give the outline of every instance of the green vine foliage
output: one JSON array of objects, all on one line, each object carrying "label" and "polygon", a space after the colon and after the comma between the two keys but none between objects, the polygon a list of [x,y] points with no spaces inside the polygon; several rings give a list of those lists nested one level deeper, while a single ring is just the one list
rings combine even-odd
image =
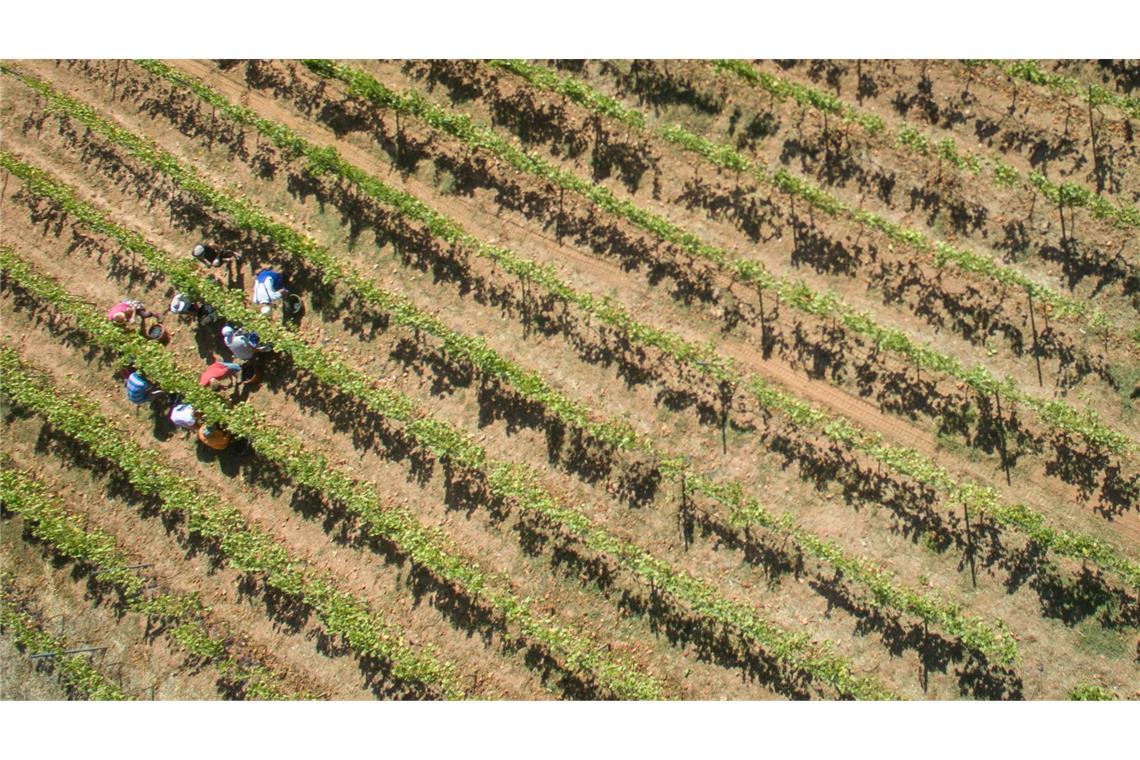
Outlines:
[{"label": "green vine foliage", "polygon": [[[395,679],[425,684],[447,698],[461,698],[464,694],[454,679],[452,665],[438,662],[434,656],[415,652],[392,627],[356,598],[340,590],[301,561],[295,559],[267,533],[249,525],[239,511],[229,506],[217,506],[214,498],[201,492],[193,481],[172,471],[153,450],[145,449],[114,428],[89,400],[77,395],[60,393],[44,375],[27,370],[17,352],[6,346],[0,349],[0,389],[19,405],[33,410],[63,433],[87,446],[97,455],[117,465],[139,492],[159,498],[164,512],[183,516],[191,532],[215,543],[234,568],[260,576],[270,586],[310,606],[329,632],[342,637],[359,654],[379,657],[390,663]],[[249,432],[272,458],[272,440],[256,436],[257,424],[253,410],[238,408],[231,413],[220,398],[197,385],[190,373],[181,373],[161,347],[134,333],[123,332],[94,310],[61,293],[53,303],[76,319],[96,344],[111,350],[140,369],[159,386],[182,395],[211,422],[219,423],[239,435]],[[16,277],[10,255],[3,262],[6,276]]]},{"label": "green vine foliage", "polygon": [[61,497],[50,492],[42,482],[7,460],[0,471],[0,495],[5,509],[21,516],[33,536],[51,548],[55,553],[90,569],[100,582],[116,590],[127,609],[163,623],[163,630],[181,647],[194,657],[212,663],[229,682],[240,685],[247,699],[276,700],[305,698],[309,695],[296,694],[282,688],[277,675],[261,665],[245,666],[230,655],[224,642],[210,635],[200,617],[207,611],[195,596],[164,592],[147,596],[142,579],[129,567],[130,561],[110,535],[98,530],[86,530],[81,519],[65,511]]},{"label": "green vine foliage", "polygon": [[[972,648],[1000,661],[1011,662],[1016,658],[1016,646],[1003,625],[997,630],[980,620],[966,616],[955,605],[934,601],[911,590],[897,587],[886,572],[867,561],[847,557],[836,545],[821,540],[792,525],[787,525],[765,511],[754,498],[729,498],[728,494],[740,493],[739,483],[727,488],[716,487],[701,477],[674,465],[660,467],[663,474],[676,480],[688,479],[698,490],[728,510],[728,522],[738,527],[760,524],[800,543],[811,555],[844,571],[850,578],[870,588],[872,603],[915,615],[929,624],[940,626]],[[306,360],[293,352],[294,360],[321,379],[368,401],[363,389],[369,388],[370,379],[338,363],[325,372],[314,360]],[[573,426],[584,427],[581,422],[595,416],[557,394],[538,379],[523,385],[522,394],[543,404],[552,397],[557,401],[549,409]],[[414,403],[401,396],[395,403],[390,397],[387,405],[370,403],[370,409],[405,422]],[[661,460],[670,458],[654,451],[650,442],[636,438],[630,430],[618,439],[598,437],[621,448],[633,447],[650,453]],[[510,367],[512,371],[507,379],[521,378],[525,381],[537,377],[517,369],[485,347],[479,356],[483,363],[475,366]],[[299,339],[270,334],[275,346],[291,350]],[[587,431],[594,435],[620,429],[617,424],[591,424]],[[467,466],[477,467],[484,455],[480,449],[476,454],[457,459]],[[296,233],[280,240],[283,248],[301,250],[295,243]],[[428,441],[419,440],[439,456],[449,456],[450,452]],[[133,248],[150,262],[156,259],[156,252]],[[445,440],[460,440],[458,433],[443,432]],[[306,238],[305,250],[323,250]],[[247,311],[236,316],[242,320],[257,319]],[[259,229],[270,229],[268,220],[258,219]],[[201,289],[203,282],[199,281],[179,284]],[[450,333],[445,335],[454,346],[461,338]],[[129,235],[120,232],[116,238],[121,242],[129,240]],[[310,148],[307,144],[291,142],[302,150]],[[393,415],[392,407],[402,410],[403,416]],[[229,105],[214,98],[214,107]],[[574,409],[573,415],[562,414],[563,409]],[[210,303],[220,302],[218,298],[207,295]],[[354,276],[351,286],[360,283],[360,278]],[[273,328],[265,324],[261,329],[272,332]],[[323,353],[310,347],[308,352]],[[581,661],[581,655],[575,655],[574,660]],[[253,213],[248,207],[246,217]],[[439,430],[434,424],[428,429]]]},{"label": "green vine foliage", "polygon": [[[773,290],[791,307],[820,318],[833,320],[885,351],[898,354],[917,367],[953,377],[987,396],[996,390],[1036,411],[1044,422],[1080,436],[1096,447],[1118,455],[1136,448],[1127,436],[1104,425],[1092,409],[1057,415],[1044,410],[1066,402],[1046,401],[1020,390],[1009,378],[1000,380],[981,364],[968,369],[954,358],[914,341],[901,330],[880,326],[869,313],[856,311],[832,293],[817,293],[804,284],[773,275],[759,262],[732,258],[728,252],[702,242],[697,236],[616,196],[609,189],[580,178],[522,150],[489,129],[475,125],[466,115],[454,116],[416,93],[396,94],[362,71],[325,61],[305,61],[313,71],[345,82],[350,92],[377,105],[417,116],[432,126],[467,141],[471,145],[489,149],[517,169],[534,174],[585,197],[608,212],[625,217],[637,225],[728,272],[734,279],[762,290]],[[981,256],[940,241],[932,242],[916,230],[901,227],[872,212],[850,208],[826,192],[780,169],[771,175],[731,148],[696,136],[675,125],[662,129],[663,137],[732,171],[750,171],[785,192],[803,198],[829,215],[845,215],[883,232],[894,239],[932,251],[938,267],[951,260],[962,269],[978,273],[1004,285],[1022,288],[1031,296],[1053,307],[1056,318],[1084,314],[1085,304],[1064,297],[988,257]],[[602,318],[620,326],[631,335],[684,361],[693,359],[712,365],[712,375],[720,382],[735,382],[731,368],[713,353],[633,322],[630,317],[612,307]],[[560,299],[588,308],[594,301],[571,291],[552,275],[535,281]],[[563,80],[542,67],[512,60],[509,70],[542,87],[550,77]],[[481,250],[483,244],[467,235],[440,234],[450,242],[461,242]],[[1105,325],[1106,317],[1096,310],[1086,318]],[[420,208],[420,217],[439,218],[434,213]],[[445,230],[452,231],[459,226],[449,220]],[[504,67],[508,62],[490,62]]]},{"label": "green vine foliage", "polygon": [[[1000,523],[1020,528],[1031,527],[1038,538],[1046,536],[1052,539],[1047,545],[1082,557],[1099,556],[1105,562],[1115,559],[1115,552],[1095,542],[1063,533],[1042,534],[1039,523],[1030,526],[1023,516],[1035,514],[1018,505],[1012,510],[1004,510],[999,506],[994,492],[969,483],[960,486],[942,470],[910,450],[883,446],[877,437],[859,433],[850,425],[836,421],[825,423],[825,415],[783,394],[774,391],[756,380],[750,388],[764,405],[786,413],[795,421],[805,424],[819,424],[827,435],[840,442],[853,445],[901,472],[942,490],[947,490],[957,499],[965,499],[964,503],[992,516]],[[309,147],[282,127],[259,119],[246,109],[236,109],[242,112],[243,123],[253,123],[269,135],[276,135],[286,144],[290,144],[303,154]],[[944,605],[936,614],[927,611],[928,600],[907,602],[904,609],[938,625],[938,616],[951,615],[951,625],[961,629],[963,617],[944,611],[951,608]],[[986,651],[1000,659],[1008,656],[1013,643],[1000,633],[990,638]],[[223,110],[235,110],[229,103],[216,94],[180,74],[174,75],[192,83],[201,96],[208,96],[213,105]],[[735,510],[737,521],[744,514],[757,515],[755,504],[746,510],[726,500],[724,495],[733,489],[710,489],[719,502]],[[874,589],[873,575],[868,572],[858,576],[860,580],[870,579]],[[973,644],[980,647],[985,638],[981,636],[974,636]],[[670,474],[679,477],[685,471],[664,468]],[[876,591],[876,597],[890,599],[891,595]],[[502,361],[489,354],[483,354],[493,361]],[[325,151],[322,157],[327,161],[331,155]],[[820,559],[826,559],[821,550]],[[572,417],[568,422],[577,423]]]},{"label": "green vine foliage", "polygon": [[1097,684],[1084,684],[1072,688],[1068,694],[1068,699],[1072,701],[1114,701],[1118,698],[1112,692]]}]

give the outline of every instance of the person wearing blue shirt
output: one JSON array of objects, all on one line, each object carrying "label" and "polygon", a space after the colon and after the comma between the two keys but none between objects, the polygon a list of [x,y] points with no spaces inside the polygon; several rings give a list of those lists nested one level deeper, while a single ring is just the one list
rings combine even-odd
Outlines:
[{"label": "person wearing blue shirt", "polygon": [[161,393],[154,384],[149,381],[138,371],[134,371],[127,378],[125,384],[127,399],[134,404],[142,404]]},{"label": "person wearing blue shirt", "polygon": [[260,310],[263,315],[271,312],[272,306],[288,294],[288,290],[284,287],[284,277],[278,272],[264,268],[256,274],[253,296],[254,303],[261,306]]}]

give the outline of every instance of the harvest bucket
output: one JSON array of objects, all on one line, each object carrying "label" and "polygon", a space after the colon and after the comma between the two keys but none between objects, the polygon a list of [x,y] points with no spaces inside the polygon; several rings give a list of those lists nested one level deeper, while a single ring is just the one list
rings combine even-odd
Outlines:
[{"label": "harvest bucket", "polygon": [[153,324],[147,329],[145,336],[147,339],[165,344],[169,338],[169,334],[165,327],[161,324]]},{"label": "harvest bucket", "polygon": [[303,310],[303,304],[300,296],[293,294],[289,294],[282,299],[282,307],[283,315],[287,317],[291,317],[299,315]]}]

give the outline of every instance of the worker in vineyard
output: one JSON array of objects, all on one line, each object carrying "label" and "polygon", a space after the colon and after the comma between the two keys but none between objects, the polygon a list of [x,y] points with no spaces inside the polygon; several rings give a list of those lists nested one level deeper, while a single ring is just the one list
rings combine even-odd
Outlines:
[{"label": "worker in vineyard", "polygon": [[239,362],[248,362],[257,354],[266,350],[261,344],[259,334],[235,328],[227,324],[222,329],[223,344],[230,350]]},{"label": "worker in vineyard", "polygon": [[231,388],[242,380],[242,368],[239,364],[231,362],[214,362],[200,375],[199,386],[207,388],[216,389]]},{"label": "worker in vineyard", "polygon": [[159,396],[163,393],[155,384],[146,379],[142,373],[136,370],[129,375],[125,382],[125,388],[128,401],[133,404],[140,405]]},{"label": "worker in vineyard", "polygon": [[219,452],[225,450],[230,444],[232,440],[232,436],[220,427],[216,425],[208,425],[203,426],[198,429],[197,436],[200,443],[213,450]]},{"label": "worker in vineyard", "polygon": [[169,312],[180,316],[184,315],[196,317],[199,325],[207,325],[212,324],[218,320],[217,311],[207,304],[194,302],[189,295],[177,292],[172,299],[169,308]]},{"label": "worker in vineyard", "polygon": [[288,290],[284,286],[284,277],[278,272],[267,269],[262,269],[256,275],[253,294],[254,303],[261,306],[261,314],[269,314],[273,305],[277,304],[282,298],[288,294]]},{"label": "worker in vineyard", "polygon": [[147,331],[146,320],[152,318],[161,323],[160,316],[145,309],[140,301],[124,299],[107,311],[107,317],[111,322],[124,327],[138,320],[140,331],[145,335]]},{"label": "worker in vineyard", "polygon": [[172,299],[168,308],[169,312],[178,315],[190,313],[194,310],[194,304],[187,295],[180,293],[176,293]]},{"label": "worker in vineyard", "polygon": [[192,256],[198,261],[204,265],[211,268],[217,268],[232,262],[239,264],[242,260],[243,256],[239,252],[223,251],[218,249],[203,242],[200,242],[193,247]]},{"label": "worker in vineyard", "polygon": [[186,430],[194,430],[200,426],[202,418],[202,413],[194,409],[192,405],[184,403],[175,402],[171,408],[169,416],[170,421],[178,428]]}]

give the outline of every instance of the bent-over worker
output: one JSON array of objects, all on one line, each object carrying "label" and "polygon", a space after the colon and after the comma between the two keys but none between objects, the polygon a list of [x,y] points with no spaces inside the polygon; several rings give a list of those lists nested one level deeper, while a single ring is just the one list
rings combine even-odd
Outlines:
[{"label": "bent-over worker", "polygon": [[243,257],[240,253],[220,250],[203,242],[195,245],[192,251],[192,256],[201,263],[208,267],[217,268],[231,261],[240,263]]},{"label": "bent-over worker", "polygon": [[140,330],[145,335],[146,333],[146,320],[150,318],[161,321],[158,315],[146,310],[138,300],[128,300],[124,299],[108,310],[107,316],[110,321],[121,326],[132,324],[138,317]]},{"label": "bent-over worker", "polygon": [[224,380],[230,380],[228,387],[232,387],[241,375],[241,365],[231,362],[213,362],[200,376],[199,383],[201,387],[222,388]]},{"label": "bent-over worker", "polygon": [[256,274],[253,296],[254,303],[261,306],[261,314],[267,314],[271,312],[272,306],[282,299],[289,292],[284,286],[284,277],[278,272],[264,268]]},{"label": "bent-over worker", "polygon": [[134,404],[142,404],[155,397],[162,394],[162,391],[157,388],[157,386],[146,379],[143,374],[138,371],[133,371],[127,378],[125,382],[125,388],[128,401]]},{"label": "bent-over worker", "polygon": [[199,442],[208,447],[216,451],[223,451],[228,447],[232,439],[231,435],[220,427],[213,425],[205,425],[199,428],[197,435]]},{"label": "bent-over worker", "polygon": [[230,325],[225,325],[221,332],[225,346],[232,352],[235,358],[242,362],[249,361],[258,353],[264,350],[261,345],[259,335],[254,332],[248,332],[242,329],[236,329]]},{"label": "bent-over worker", "polygon": [[174,425],[181,429],[192,430],[198,427],[201,422],[202,413],[194,409],[190,404],[182,403],[177,403],[171,409],[169,418]]}]

